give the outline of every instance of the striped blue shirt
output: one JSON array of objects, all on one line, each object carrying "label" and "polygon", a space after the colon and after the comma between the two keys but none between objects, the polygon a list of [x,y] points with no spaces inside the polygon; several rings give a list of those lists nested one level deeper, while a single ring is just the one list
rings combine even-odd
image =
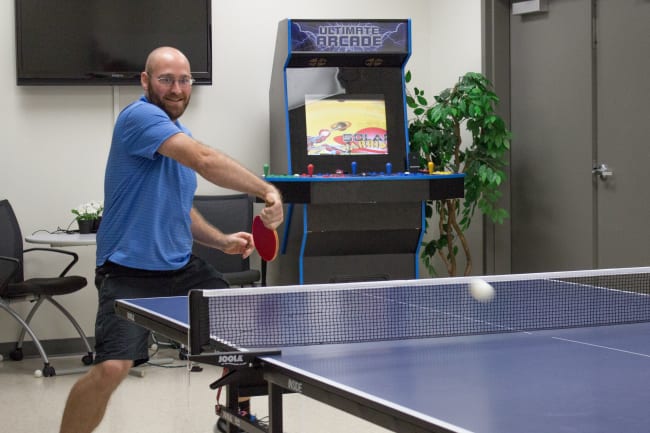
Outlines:
[{"label": "striped blue shirt", "polygon": [[191,134],[178,120],[173,123],[165,112],[143,97],[126,107],[119,115],[115,126],[105,174],[104,209],[102,220],[97,237],[97,253],[96,262],[99,267],[107,260],[128,267],[150,270],[176,270],[187,264],[191,253],[192,243],[190,211],[197,185],[196,172],[172,159],[157,153],[159,146],[172,135],[179,133]]}]

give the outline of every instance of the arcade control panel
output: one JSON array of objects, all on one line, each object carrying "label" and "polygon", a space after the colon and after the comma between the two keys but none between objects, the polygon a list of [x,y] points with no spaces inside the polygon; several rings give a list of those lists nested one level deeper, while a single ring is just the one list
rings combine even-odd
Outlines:
[{"label": "arcade control panel", "polygon": [[279,189],[286,203],[330,204],[335,203],[349,203],[416,202],[427,200],[437,200],[464,197],[464,174],[438,171],[434,171],[431,163],[426,172],[393,172],[391,164],[387,163],[384,172],[370,172],[358,171],[356,163],[352,162],[349,171],[337,170],[333,173],[318,173],[313,164],[309,164],[306,173],[287,175],[270,174],[268,165],[264,165],[264,178]]}]

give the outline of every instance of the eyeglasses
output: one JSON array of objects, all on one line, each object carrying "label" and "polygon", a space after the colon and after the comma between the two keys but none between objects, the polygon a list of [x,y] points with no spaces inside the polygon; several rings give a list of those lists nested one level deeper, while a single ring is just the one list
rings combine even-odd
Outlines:
[{"label": "eyeglasses", "polygon": [[170,76],[162,76],[157,78],[158,82],[162,85],[166,87],[172,87],[176,82],[182,88],[186,88],[191,86],[196,80],[190,77],[183,77],[176,79]]}]

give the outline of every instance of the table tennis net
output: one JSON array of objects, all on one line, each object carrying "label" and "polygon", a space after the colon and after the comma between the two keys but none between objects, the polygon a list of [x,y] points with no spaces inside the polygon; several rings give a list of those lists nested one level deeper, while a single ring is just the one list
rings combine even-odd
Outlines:
[{"label": "table tennis net", "polygon": [[632,323],[650,320],[650,267],[612,270],[483,277],[495,288],[495,296],[490,302],[480,302],[471,297],[468,287],[471,278],[448,278],[375,283],[352,283],[325,285],[219,290],[204,291],[203,298],[209,321],[209,330],[212,340],[233,348],[251,348],[322,344],[330,344],[520,331]]}]

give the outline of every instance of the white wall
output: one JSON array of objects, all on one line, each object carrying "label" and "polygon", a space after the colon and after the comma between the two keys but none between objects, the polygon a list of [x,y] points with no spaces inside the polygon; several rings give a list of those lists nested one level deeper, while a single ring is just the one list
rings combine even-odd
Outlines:
[{"label": "white wall", "polygon": [[[294,0],[252,0],[248,2],[227,2],[214,0],[213,5],[213,86],[197,86],[193,92],[192,103],[182,119],[196,138],[228,153],[257,173],[269,158],[268,127],[268,94],[277,23],[284,18],[412,18],[413,53],[407,68],[414,73],[414,84],[434,92],[450,86],[460,74],[470,70],[479,71],[481,66],[480,39],[480,0],[331,0],[327,2],[309,2]],[[104,166],[110,142],[115,106],[122,108],[141,93],[139,87],[19,87],[15,85],[14,1],[1,1],[0,6],[0,70],[5,82],[0,112],[0,122],[3,138],[0,148],[0,197],[11,201],[25,235],[41,228],[51,230],[69,225],[72,220],[71,208],[93,199],[102,199]],[[95,247],[75,247],[81,261],[73,270],[89,279],[89,286],[78,293],[63,297],[59,300],[74,313],[89,336],[94,334],[94,317],[97,299],[93,281]],[[43,315],[35,319],[34,329],[41,339],[74,338],[75,332],[50,306],[44,306]],[[26,262],[27,277],[56,272],[58,268],[49,257]],[[0,311],[0,342],[13,341],[20,329],[5,312]],[[224,191],[200,181],[198,193],[218,193]],[[28,303],[16,303],[16,309],[25,313]]]}]

